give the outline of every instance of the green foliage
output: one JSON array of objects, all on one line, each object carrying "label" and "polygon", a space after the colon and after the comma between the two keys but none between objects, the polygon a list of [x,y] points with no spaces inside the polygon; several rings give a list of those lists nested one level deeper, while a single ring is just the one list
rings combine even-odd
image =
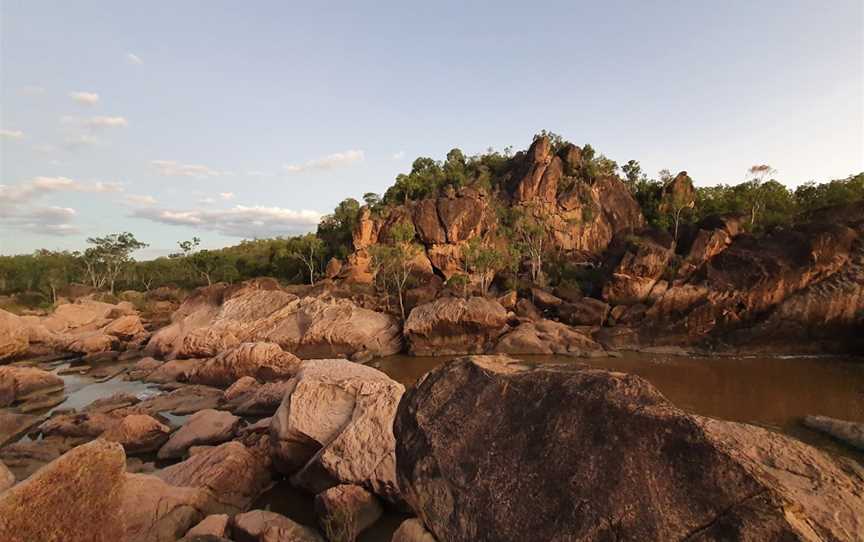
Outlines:
[{"label": "green foliage", "polygon": [[[358,221],[360,206],[359,202],[352,198],[346,198],[335,208],[334,212],[323,217],[317,228],[317,236],[323,241],[326,250],[325,259],[332,257],[344,259],[353,251],[352,232]],[[368,192],[367,196],[377,196]]]},{"label": "green foliage", "polygon": [[413,261],[421,251],[420,247],[413,242],[416,235],[413,224],[409,222],[402,222],[393,226],[390,231],[393,244],[377,244],[371,247],[372,265],[376,280],[384,291],[395,293],[398,298],[401,317],[405,319],[404,293],[410,284],[413,268]]},{"label": "green foliage", "polygon": [[[172,257],[180,259],[193,277],[199,277],[205,280],[208,286],[217,281],[231,282],[239,276],[233,259],[230,254],[223,251],[217,251],[198,248],[200,244],[200,238],[195,237],[190,241],[177,242],[182,252],[172,255]],[[156,271],[152,267],[149,271]]]},{"label": "green foliage", "polygon": [[478,236],[469,240],[462,250],[462,257],[463,267],[467,275],[471,276],[479,284],[481,294],[485,296],[498,271],[508,268],[513,268],[518,262],[518,257],[515,250],[504,250],[485,244]]},{"label": "green foliage", "polygon": [[114,292],[116,281],[121,272],[133,262],[132,253],[149,245],[137,240],[134,235],[128,232],[111,234],[104,237],[87,238],[87,243],[94,245],[85,251],[82,259],[89,277],[94,288],[101,288],[108,284],[110,293]]}]

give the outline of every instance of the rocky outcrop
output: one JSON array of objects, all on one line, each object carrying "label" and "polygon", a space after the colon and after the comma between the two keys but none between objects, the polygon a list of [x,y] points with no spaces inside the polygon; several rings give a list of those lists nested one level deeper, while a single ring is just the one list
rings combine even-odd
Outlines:
[{"label": "rocky outcrop", "polygon": [[231,521],[233,537],[239,542],[261,542],[267,540],[274,542],[323,542],[323,538],[313,529],[303,526],[280,514],[264,510],[253,510],[235,515]]},{"label": "rocky outcrop", "polygon": [[171,428],[146,414],[132,414],[125,417],[118,423],[109,428],[100,436],[106,440],[121,444],[128,455],[134,455],[155,452],[168,440]]},{"label": "rocky outcrop", "polygon": [[603,299],[612,304],[634,304],[639,303],[647,299],[652,289],[665,270],[674,252],[674,245],[671,237],[663,232],[647,231],[639,236],[630,236],[624,241],[625,247],[623,255],[614,267],[610,278],[603,288]]},{"label": "rocky outcrop", "polygon": [[314,493],[318,493],[339,484],[359,485],[384,498],[394,500],[398,498],[393,452],[395,445],[392,430],[392,419],[405,387],[375,369],[343,360],[313,360],[304,362],[271,422],[270,433],[274,462],[278,470],[292,476],[293,483]]},{"label": "rocky outcrop", "polygon": [[48,465],[26,480],[0,494],[0,540],[12,542],[53,541],[76,542],[113,542],[125,539],[125,525],[120,511],[124,491],[125,459],[121,445],[100,440],[73,449]]},{"label": "rocky outcrop", "polygon": [[864,500],[861,471],[798,441],[758,427],[689,415],[673,406],[647,382],[639,377],[599,370],[566,368],[531,368],[512,359],[477,357],[452,362],[429,373],[401,402],[394,426],[397,442],[397,473],[404,498],[439,540],[504,541],[572,539],[587,540],[854,540],[864,538]]},{"label": "rocky outcrop", "polygon": [[62,390],[64,386],[63,380],[55,374],[33,367],[11,366],[0,366],[0,407],[11,405],[16,402],[21,401],[32,395]]},{"label": "rocky outcrop", "polygon": [[301,358],[315,358],[350,355],[356,352],[367,351],[376,357],[396,353],[401,349],[400,329],[394,318],[388,315],[359,307],[349,300],[324,297],[300,299],[275,285],[267,284],[266,288],[252,280],[241,285],[217,285],[200,289],[198,293],[187,299],[174,315],[172,324],[162,329],[153,336],[147,347],[149,353],[169,358],[198,357],[213,357],[244,342],[271,342]]},{"label": "rocky outcrop", "polygon": [[299,370],[300,360],[294,355],[283,350],[279,345],[274,343],[259,342],[257,343],[244,343],[222,352],[208,361],[188,372],[185,377],[188,382],[220,387],[226,387],[244,377],[252,377],[261,381],[288,379]]},{"label": "rocky outcrop", "polygon": [[504,354],[562,354],[578,356],[598,355],[603,353],[603,348],[586,334],[564,324],[550,320],[540,320],[535,322],[524,322],[502,336],[492,351]]},{"label": "rocky outcrop", "polygon": [[413,308],[403,328],[411,353],[415,355],[438,356],[471,353],[480,353],[488,351],[500,335],[506,331],[507,312],[496,300],[478,297],[467,298],[444,298]]},{"label": "rocky outcrop", "polygon": [[337,485],[315,496],[315,511],[322,528],[326,533],[342,534],[345,536],[335,538],[339,540],[352,539],[373,525],[383,515],[383,509],[376,497],[359,486],[351,485]]}]

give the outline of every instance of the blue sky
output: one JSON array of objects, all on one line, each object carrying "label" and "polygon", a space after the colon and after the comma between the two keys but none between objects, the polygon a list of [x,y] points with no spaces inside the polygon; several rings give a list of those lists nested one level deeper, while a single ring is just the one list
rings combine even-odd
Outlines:
[{"label": "blue sky", "polygon": [[0,9],[0,254],[23,253],[38,248],[81,249],[86,237],[127,230],[152,246],[141,257],[167,254],[179,240],[198,235],[209,248],[234,243],[245,237],[287,234],[308,230],[343,198],[382,191],[420,155],[442,158],[451,147],[477,154],[488,147],[524,149],[538,130],[550,129],[579,144],[588,143],[620,163],[636,158],[651,175],[663,168],[688,171],[698,184],[742,181],[748,166],[768,162],[787,185],[841,177],[864,170],[864,4],[860,0],[794,1],[515,2],[232,2],[222,1],[144,2],[1,0]]}]

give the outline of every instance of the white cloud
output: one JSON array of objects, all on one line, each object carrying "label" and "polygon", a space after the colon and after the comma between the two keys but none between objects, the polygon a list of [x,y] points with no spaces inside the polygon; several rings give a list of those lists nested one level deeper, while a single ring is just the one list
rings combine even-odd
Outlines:
[{"label": "white cloud", "polygon": [[126,202],[135,205],[141,205],[145,206],[154,205],[158,202],[153,196],[147,195],[134,195],[130,194],[124,198]]},{"label": "white cloud", "polygon": [[285,170],[291,173],[295,173],[310,170],[327,170],[364,160],[364,150],[347,150],[347,151],[331,154],[322,158],[308,161],[304,164],[300,165],[296,164],[284,165]]},{"label": "white cloud", "polygon": [[99,143],[99,139],[89,134],[78,134],[67,136],[63,144],[63,147],[68,150],[77,150],[86,147],[94,146]]},{"label": "white cloud", "polygon": [[133,53],[130,52],[126,54],[126,60],[131,64],[139,65],[143,64],[143,60],[137,55]]},{"label": "white cloud", "polygon": [[297,211],[278,207],[254,206],[243,206],[239,205],[229,209],[219,210],[201,210],[135,209],[131,216],[170,225],[192,226],[199,230],[214,231],[227,236],[243,238],[272,237],[311,231],[316,227],[322,215],[316,211],[306,210]]},{"label": "white cloud", "polygon": [[405,157],[405,152],[403,151],[398,151],[392,155],[392,159],[395,160],[400,160]]},{"label": "white cloud", "polygon": [[18,130],[0,129],[0,138],[9,139],[16,139],[14,140],[20,139],[24,137],[24,133],[22,131]]},{"label": "white cloud", "polygon": [[204,165],[198,164],[183,164],[173,160],[155,160],[150,162],[157,170],[158,174],[164,176],[182,176],[202,179],[212,177],[231,174],[229,172],[216,170]]},{"label": "white cloud", "polygon": [[79,104],[91,106],[96,104],[99,100],[99,94],[95,93],[79,91],[80,92],[73,92],[69,94],[70,98]]},{"label": "white cloud", "polygon": [[223,192],[218,194],[222,200],[230,200],[234,198],[235,194],[232,192]]},{"label": "white cloud", "polygon": [[43,177],[35,178],[28,182],[14,185],[0,185],[0,206],[24,203],[45,195],[56,192],[112,193],[123,191],[122,184],[118,182],[104,182],[100,181],[90,182],[83,182],[64,177]]},{"label": "white cloud", "polygon": [[55,235],[59,236],[79,234],[80,230],[71,223],[77,214],[75,210],[68,207],[51,206],[49,207],[17,207],[4,211],[0,216],[0,224],[13,228],[40,234]]}]

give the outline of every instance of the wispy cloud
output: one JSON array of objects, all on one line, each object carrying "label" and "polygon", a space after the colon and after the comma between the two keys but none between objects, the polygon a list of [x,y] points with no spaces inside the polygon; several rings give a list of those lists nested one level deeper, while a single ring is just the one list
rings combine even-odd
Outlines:
[{"label": "wispy cloud", "polygon": [[157,204],[157,199],[150,195],[136,195],[130,194],[123,199],[128,203],[134,205],[148,206]]},{"label": "wispy cloud", "polygon": [[0,138],[17,140],[24,137],[24,133],[20,130],[0,129]]},{"label": "wispy cloud", "polygon": [[61,236],[79,234],[80,230],[71,223],[77,214],[75,210],[68,207],[50,206],[48,207],[17,207],[5,210],[0,215],[0,224],[7,227],[34,233]]},{"label": "wispy cloud", "polygon": [[80,104],[90,106],[94,105],[98,103],[100,98],[98,93],[86,92],[81,91],[77,92],[73,92],[69,94],[70,98],[74,101]]},{"label": "wispy cloud", "polygon": [[144,63],[143,62],[142,58],[135,54],[130,52],[128,52],[125,57],[128,63],[136,65],[140,65]]},{"label": "wispy cloud", "polygon": [[217,170],[201,164],[185,164],[172,160],[153,160],[150,164],[156,168],[158,174],[164,176],[175,176],[191,177],[201,179],[231,174],[230,172]]},{"label": "wispy cloud", "polygon": [[303,164],[292,164],[284,166],[285,170],[291,173],[301,172],[311,170],[327,170],[361,161],[364,159],[364,150],[347,150],[347,151],[331,154],[325,157],[308,161]]},{"label": "wispy cloud", "polygon": [[227,236],[243,238],[270,237],[312,231],[321,219],[321,213],[309,210],[293,210],[276,207],[238,205],[230,209],[218,210],[178,210],[149,208],[134,210],[131,216],[164,224],[193,227],[199,230],[214,231]]},{"label": "wispy cloud", "polygon": [[28,182],[12,185],[0,185],[0,206],[24,203],[51,193],[61,192],[110,193],[123,191],[122,183],[97,181],[91,182],[84,182],[64,177],[43,177],[35,178]]},{"label": "wispy cloud", "polygon": [[86,120],[86,125],[92,129],[113,128],[129,126],[127,119],[121,116],[95,116],[97,117],[92,117]]},{"label": "wispy cloud", "polygon": [[405,152],[403,151],[399,151],[391,155],[393,160],[400,160],[405,157]]}]

